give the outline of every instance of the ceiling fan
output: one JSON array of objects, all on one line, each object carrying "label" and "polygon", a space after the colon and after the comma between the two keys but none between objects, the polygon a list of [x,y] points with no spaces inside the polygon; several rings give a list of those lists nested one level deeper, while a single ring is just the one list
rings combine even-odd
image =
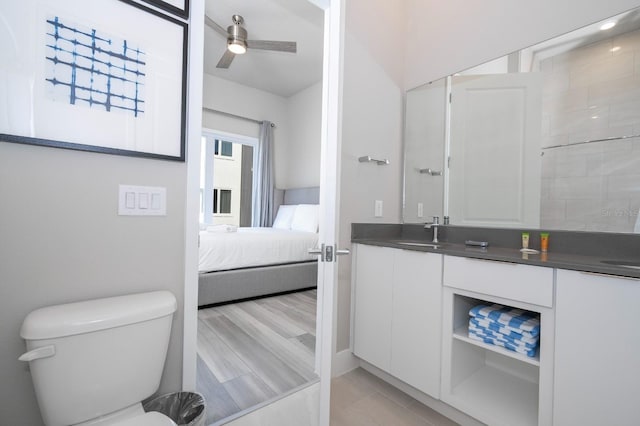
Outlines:
[{"label": "ceiling fan", "polygon": [[237,54],[245,54],[247,49],[254,49],[278,51],[296,53],[297,49],[296,42],[261,40],[247,40],[248,35],[247,30],[243,27],[244,21],[243,17],[239,15],[232,15],[233,25],[230,25],[226,30],[221,26],[205,15],[205,24],[223,36],[227,39],[227,49],[220,59],[216,67],[219,68],[228,68]]}]

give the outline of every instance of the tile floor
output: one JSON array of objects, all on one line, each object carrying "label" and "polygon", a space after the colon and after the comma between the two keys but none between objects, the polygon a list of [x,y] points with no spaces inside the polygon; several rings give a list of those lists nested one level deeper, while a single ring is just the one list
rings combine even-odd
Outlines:
[{"label": "tile floor", "polygon": [[361,368],[359,368],[332,380],[331,399],[331,426],[453,426],[458,424],[428,407]]}]

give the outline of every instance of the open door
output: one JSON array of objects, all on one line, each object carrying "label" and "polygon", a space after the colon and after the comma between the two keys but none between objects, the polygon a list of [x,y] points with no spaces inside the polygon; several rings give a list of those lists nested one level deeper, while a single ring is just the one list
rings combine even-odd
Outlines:
[{"label": "open door", "polygon": [[[335,309],[338,266],[335,261],[342,252],[336,248],[338,223],[337,218],[339,197],[340,107],[341,51],[343,0],[309,0],[325,9],[322,114],[319,242],[323,248],[318,266],[318,301],[316,333],[316,367],[319,380],[284,397],[227,423],[235,426],[260,424],[285,426],[314,425],[329,426],[330,411],[331,362],[335,349]],[[195,389],[196,356],[197,296],[197,247],[194,243],[197,239],[197,225],[199,193],[199,152],[201,120],[189,118],[189,147],[187,156],[189,196],[187,202],[187,217],[184,308],[185,316],[183,361],[183,387],[186,391]],[[202,54],[204,10],[203,0],[194,0],[192,4],[190,57],[191,65],[189,94],[191,108],[198,112],[202,107],[202,86],[196,70],[202,70]]]},{"label": "open door", "polygon": [[451,131],[449,169],[449,215],[452,224],[471,226],[496,226],[526,228],[539,228],[540,208],[541,163],[540,154],[542,76],[537,73],[513,73],[505,74],[454,76],[451,91]]}]

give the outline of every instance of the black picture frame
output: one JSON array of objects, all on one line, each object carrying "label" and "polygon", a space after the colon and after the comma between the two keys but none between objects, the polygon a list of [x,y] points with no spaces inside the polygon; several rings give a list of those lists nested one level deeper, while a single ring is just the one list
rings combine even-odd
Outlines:
[{"label": "black picture frame", "polygon": [[[27,39],[22,47],[36,47],[31,49],[15,49],[20,54],[18,66],[33,66],[25,72],[36,89],[30,91],[21,90],[24,78],[18,73],[11,74],[16,81],[17,89],[0,92],[0,104],[4,101],[6,112],[0,106],[0,141],[92,152],[184,162],[186,151],[187,64],[188,46],[188,25],[180,20],[131,0],[93,0],[91,9],[81,0],[60,0],[34,13],[14,14],[25,19],[14,23],[16,30],[26,26],[21,34]],[[50,93],[57,87],[71,86],[48,76],[61,63],[68,67],[67,73],[76,77],[75,70],[79,69],[86,74],[83,81],[91,80],[92,90],[94,77],[106,78],[106,74],[75,62],[75,57],[82,57],[85,61],[105,62],[73,51],[74,67],[52,53],[65,50],[52,46],[53,40],[58,40],[58,28],[70,28],[58,21],[58,14],[76,26],[71,33],[86,36],[91,31],[95,37],[96,29],[114,37],[127,49],[127,39],[118,39],[121,33],[135,41],[141,41],[145,68],[135,73],[147,78],[140,83],[141,93],[147,96],[139,101],[146,109],[132,117],[128,108],[114,106],[94,100],[93,96],[104,95],[104,91],[93,92],[78,105],[52,100]],[[15,8],[29,8],[36,0],[22,0]],[[67,45],[80,45],[83,41],[67,40]],[[111,74],[112,64],[109,58],[109,81],[116,80]],[[17,121],[29,123],[12,124],[11,117],[21,117]],[[131,30],[132,22],[140,23],[139,28]],[[86,17],[86,23],[79,22],[78,16]],[[129,72],[126,61],[121,68]],[[136,102],[138,92],[136,81]]]},{"label": "black picture frame", "polygon": [[189,10],[190,0],[181,0],[185,4],[181,7],[176,6],[166,1],[160,0],[141,0],[147,3],[151,4],[167,12],[188,20],[189,18]]}]

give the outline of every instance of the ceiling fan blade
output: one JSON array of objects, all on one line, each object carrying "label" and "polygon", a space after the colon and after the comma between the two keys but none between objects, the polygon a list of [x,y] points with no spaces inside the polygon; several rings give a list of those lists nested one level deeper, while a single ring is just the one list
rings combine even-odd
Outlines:
[{"label": "ceiling fan blade", "polygon": [[217,32],[221,35],[226,38],[228,35],[226,29],[219,25],[206,15],[205,16],[205,24]]},{"label": "ceiling fan blade", "polygon": [[253,49],[267,50],[288,52],[292,53],[296,53],[297,49],[297,45],[296,42],[279,41],[261,40],[247,40],[246,42],[248,48]]},{"label": "ceiling fan blade", "polygon": [[228,50],[225,50],[225,52],[220,59],[216,67],[219,68],[225,68],[223,69],[229,68],[229,67],[236,55],[232,52]]}]

